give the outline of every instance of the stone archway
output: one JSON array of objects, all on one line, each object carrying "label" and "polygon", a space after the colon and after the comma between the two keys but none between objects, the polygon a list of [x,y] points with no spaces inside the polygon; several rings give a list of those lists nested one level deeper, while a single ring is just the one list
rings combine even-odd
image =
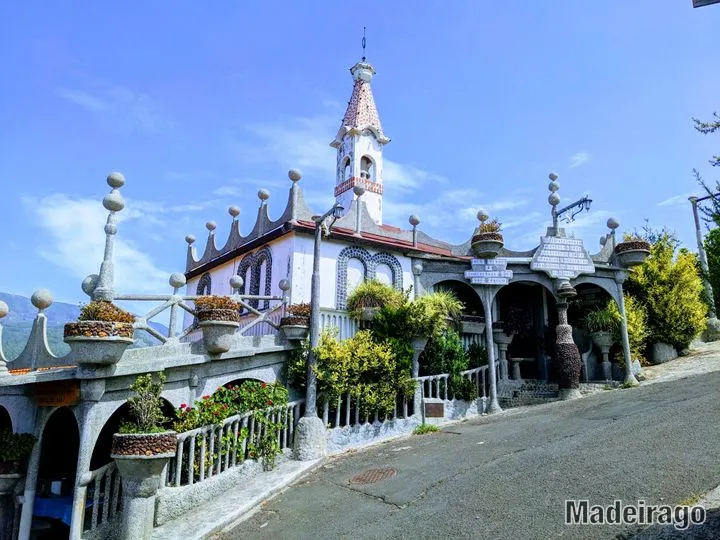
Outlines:
[{"label": "stone archway", "polygon": [[12,419],[9,413],[5,407],[0,406],[0,431],[13,431]]},{"label": "stone archway", "polygon": [[553,380],[554,376],[553,362],[555,339],[555,331],[558,321],[554,292],[545,284],[534,279],[514,281],[500,289],[496,297],[496,301],[498,313],[497,320],[502,321],[508,320],[514,314],[516,321],[525,323],[526,327],[520,334],[514,336],[507,350],[508,359],[519,359],[520,372],[523,379]]}]

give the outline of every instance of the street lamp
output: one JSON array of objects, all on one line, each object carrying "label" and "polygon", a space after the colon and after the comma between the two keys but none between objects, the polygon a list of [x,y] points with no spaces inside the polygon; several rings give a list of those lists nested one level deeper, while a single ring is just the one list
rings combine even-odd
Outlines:
[{"label": "street lamp", "polygon": [[333,207],[321,216],[312,216],[315,224],[313,267],[311,286],[310,340],[307,367],[305,414],[299,421],[296,430],[294,445],[295,458],[299,460],[313,460],[327,455],[327,441],[323,422],[317,415],[317,383],[314,368],[316,361],[314,350],[318,344],[320,329],[320,304],[319,300],[320,288],[320,248],[322,237],[322,224],[327,218],[333,217],[326,229],[328,233],[336,221],[343,215],[344,207],[337,201]]}]

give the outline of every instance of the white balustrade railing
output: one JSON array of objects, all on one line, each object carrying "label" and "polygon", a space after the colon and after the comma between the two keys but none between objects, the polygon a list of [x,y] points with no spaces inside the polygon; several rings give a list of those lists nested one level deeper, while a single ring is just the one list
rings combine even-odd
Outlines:
[{"label": "white balustrade railing", "polygon": [[267,319],[262,321],[246,330],[245,327],[250,325],[256,318],[255,314],[242,315],[240,319],[240,327],[238,331],[242,334],[248,336],[257,336],[274,335],[279,332],[280,319],[284,316],[283,310],[275,310],[271,313],[268,313]]},{"label": "white balustrade railing", "polygon": [[91,519],[84,522],[84,530],[93,530],[106,523],[121,511],[121,479],[117,465],[114,461],[94,471],[91,471],[88,480],[86,498],[92,500],[92,508]]},{"label": "white balustrade railing", "polygon": [[361,399],[351,397],[350,394],[345,394],[334,400],[328,400],[322,395],[318,397],[322,405],[322,419],[326,428],[353,426],[382,421],[409,417],[408,412],[412,413],[412,397],[409,401],[406,396],[398,395],[395,401],[394,409],[390,411],[381,411],[364,407]]},{"label": "white balustrade railing", "polygon": [[[449,394],[448,383],[450,376],[449,374],[438,374],[415,378],[420,386],[423,399],[441,399],[446,400],[455,399],[455,396]],[[485,398],[487,395],[487,374],[488,366],[482,366],[480,367],[471,369],[460,372],[461,376],[471,381],[475,384],[478,398]]]},{"label": "white balustrade railing", "polygon": [[258,413],[271,422],[282,424],[274,433],[280,449],[292,448],[296,426],[304,400],[298,400],[284,405],[276,406],[259,411],[250,411],[229,417],[218,424],[205,426],[179,434],[176,455],[170,461],[163,476],[161,485],[171,487],[190,485],[203,481],[242,464],[246,459],[252,458],[250,445],[258,445],[267,434],[268,425],[255,419]]},{"label": "white balustrade railing", "polygon": [[463,349],[467,351],[472,344],[477,344],[481,346],[485,346],[485,337],[484,333],[480,334],[474,333],[462,333],[460,337]]},{"label": "white balustrade railing", "polygon": [[331,327],[336,327],[338,330],[338,339],[343,340],[351,338],[355,335],[360,328],[358,321],[349,316],[347,311],[322,308],[320,312],[320,328],[324,330]]}]

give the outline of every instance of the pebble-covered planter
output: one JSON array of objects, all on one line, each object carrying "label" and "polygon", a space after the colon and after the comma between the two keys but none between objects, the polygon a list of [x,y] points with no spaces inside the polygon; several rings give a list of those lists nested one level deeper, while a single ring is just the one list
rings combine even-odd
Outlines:
[{"label": "pebble-covered planter", "polygon": [[462,332],[470,334],[483,334],[486,325],[483,318],[477,317],[477,318],[470,316],[464,316],[461,321],[462,325]]},{"label": "pebble-covered planter", "polygon": [[603,331],[592,333],[592,339],[596,346],[597,346],[603,351],[610,348],[614,342],[614,337],[612,333],[613,332]]},{"label": "pebble-covered planter", "polygon": [[155,457],[171,457],[175,455],[177,447],[177,433],[173,431],[168,431],[159,433],[139,434],[132,433],[128,434],[122,433],[114,433],[112,445],[111,456],[114,460],[119,457],[123,458],[142,457],[140,458]]},{"label": "pebble-covered planter", "polygon": [[232,309],[201,309],[197,311],[197,316],[203,335],[204,346],[209,353],[216,354],[227,352],[232,347],[232,339],[239,325],[239,311]]},{"label": "pebble-covered planter", "polygon": [[72,356],[78,364],[90,364],[109,365],[117,363],[125,350],[134,342],[133,335],[134,330],[133,323],[100,321],[79,321],[65,324],[64,329],[64,341],[70,346]]},{"label": "pebble-covered planter", "polygon": [[301,340],[307,337],[309,329],[309,318],[301,316],[291,316],[293,315],[281,318],[280,323],[280,327],[285,336],[288,340]]},{"label": "pebble-covered planter", "polygon": [[615,255],[622,266],[627,267],[632,267],[642,264],[649,255],[651,246],[647,241],[633,241],[621,242],[615,246]]},{"label": "pebble-covered planter", "polygon": [[377,315],[381,309],[380,307],[363,307],[361,314],[361,320],[368,322],[373,320]]},{"label": "pebble-covered planter", "polygon": [[504,245],[504,240],[502,234],[495,232],[487,232],[474,235],[471,241],[471,246],[475,254],[480,258],[488,259],[496,257]]},{"label": "pebble-covered planter", "polygon": [[493,338],[494,343],[502,345],[509,345],[511,344],[515,334],[511,332],[510,336],[505,333],[504,327],[502,322],[497,322],[492,324]]}]

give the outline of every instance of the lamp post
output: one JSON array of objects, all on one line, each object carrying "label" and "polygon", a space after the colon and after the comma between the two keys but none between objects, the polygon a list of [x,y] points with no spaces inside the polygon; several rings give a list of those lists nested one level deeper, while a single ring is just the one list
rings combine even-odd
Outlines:
[{"label": "lamp post", "polygon": [[314,368],[316,361],[314,350],[318,343],[320,330],[319,326],[320,320],[319,314],[320,306],[319,298],[320,290],[320,248],[322,237],[322,224],[329,216],[333,218],[328,227],[328,233],[334,223],[341,215],[344,209],[338,201],[331,209],[321,216],[313,216],[315,225],[313,267],[311,289],[310,342],[307,365],[306,393],[305,413],[298,423],[295,436],[294,445],[295,460],[313,460],[327,455],[327,441],[323,422],[317,415],[317,384]]},{"label": "lamp post", "polygon": [[703,281],[709,304],[709,308],[708,331],[707,336],[709,341],[713,341],[720,337],[720,322],[717,318],[715,305],[712,287],[708,279],[709,269],[706,253],[704,249],[703,241],[698,211],[698,203],[710,199],[717,197],[720,193],[716,193],[700,198],[694,196],[688,197],[692,207],[695,229],[699,260],[703,274]]}]

